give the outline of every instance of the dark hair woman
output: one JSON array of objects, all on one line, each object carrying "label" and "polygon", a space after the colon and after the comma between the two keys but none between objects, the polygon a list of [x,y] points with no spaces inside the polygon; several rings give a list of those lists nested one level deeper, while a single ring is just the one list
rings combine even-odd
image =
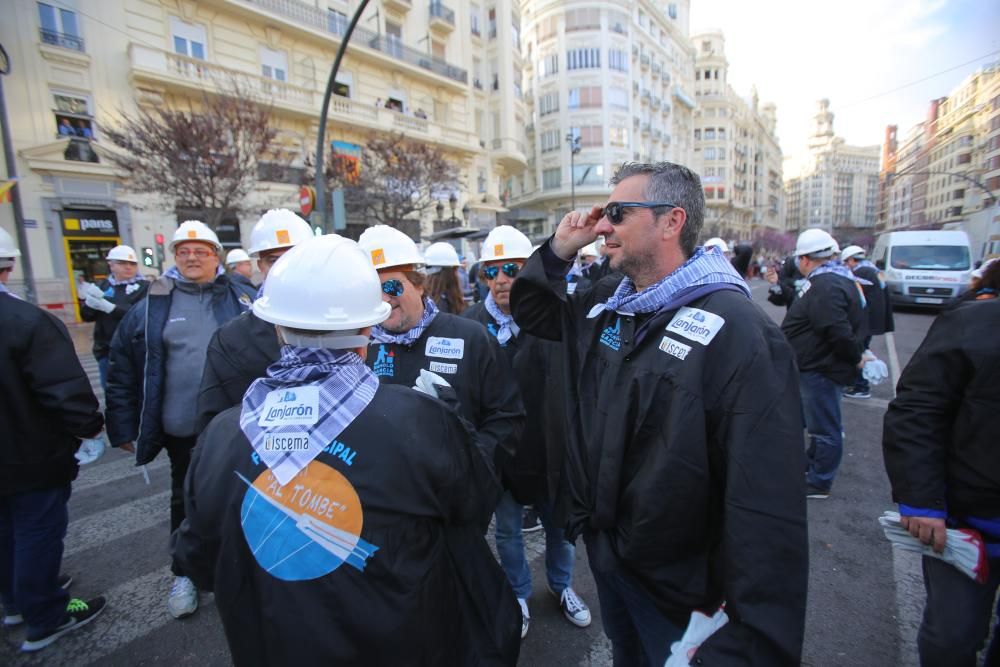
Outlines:
[{"label": "dark hair woman", "polygon": [[462,313],[466,307],[457,273],[460,267],[428,267],[424,293],[435,302],[440,311],[457,315]]}]

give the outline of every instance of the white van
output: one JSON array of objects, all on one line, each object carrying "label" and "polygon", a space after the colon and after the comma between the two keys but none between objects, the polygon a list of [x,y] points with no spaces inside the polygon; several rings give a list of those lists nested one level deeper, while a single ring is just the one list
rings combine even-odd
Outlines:
[{"label": "white van", "polygon": [[964,231],[950,230],[927,230],[923,231],[906,231],[885,233],[877,239],[871,258],[878,268],[883,270],[892,304],[931,307],[943,307],[953,302],[968,288],[972,268],[971,255],[968,237]]}]

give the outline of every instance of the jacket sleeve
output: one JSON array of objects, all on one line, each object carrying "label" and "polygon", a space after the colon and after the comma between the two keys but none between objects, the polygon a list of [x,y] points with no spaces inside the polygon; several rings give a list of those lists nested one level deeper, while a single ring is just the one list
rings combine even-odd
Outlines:
[{"label": "jacket sleeve", "polygon": [[110,345],[109,364],[105,396],[107,419],[107,433],[110,444],[117,447],[122,444],[135,441],[138,435],[140,414],[143,391],[142,382],[144,371],[142,367],[143,351],[145,344],[144,333],[142,329],[145,309],[138,303],[126,316],[117,328]]},{"label": "jacket sleeve", "polygon": [[563,311],[570,307],[571,301],[566,293],[564,276],[570,264],[557,257],[550,249],[550,241],[546,242],[530,256],[512,287],[511,296],[511,312],[518,326],[534,336],[553,341],[561,341],[563,337]]},{"label": "jacket sleeve", "polygon": [[[822,339],[829,342],[835,356],[845,361],[857,364],[861,359],[861,342],[856,335],[847,314],[851,306],[847,292],[835,286],[824,285],[822,294],[815,294],[808,301],[808,317],[812,328]],[[849,289],[856,289],[852,283]],[[814,283],[813,289],[817,289]]]},{"label": "jacket sleeve", "polygon": [[793,259],[786,259],[782,266],[778,276],[777,290],[769,290],[767,298],[772,304],[780,306],[788,306],[793,301],[796,287],[795,285],[797,269]]},{"label": "jacket sleeve", "polygon": [[480,327],[482,338],[489,351],[486,356],[486,367],[480,371],[479,377],[486,379],[482,388],[481,402],[483,413],[480,417],[480,423],[476,425],[479,437],[491,451],[499,446],[512,455],[524,427],[525,414],[516,380],[509,365],[502,357],[504,353],[495,338],[486,331],[484,327]]},{"label": "jacket sleeve", "polygon": [[728,623],[703,644],[696,654],[707,665],[799,665],[804,632],[808,578],[808,542],[803,472],[805,463],[802,441],[802,425],[796,366],[791,349],[783,339],[774,334],[762,343],[762,350],[737,369],[715,408],[709,410],[710,445],[724,459],[725,479],[721,565]]},{"label": "jacket sleeve", "polygon": [[[199,590],[214,591],[214,581],[215,567],[220,549],[221,539],[219,532],[220,514],[202,509],[202,489],[214,489],[214,496],[223,496],[225,485],[204,479],[209,470],[202,470],[201,463],[205,451],[206,431],[199,439],[198,445],[193,449],[184,485],[184,496],[185,518],[179,527],[171,536],[171,551],[174,559]],[[206,435],[211,443],[213,435]]]},{"label": "jacket sleeve", "polygon": [[101,430],[104,421],[99,411],[99,404],[86,374],[75,352],[72,340],[63,324],[47,313],[42,312],[26,341],[25,361],[22,371],[27,385],[40,405],[56,420],[60,423],[63,430],[80,439],[96,436]]},{"label": "jacket sleeve", "polygon": [[215,331],[207,348],[206,361],[197,398],[196,419],[196,428],[198,432],[204,430],[216,415],[236,404],[230,395],[228,377],[230,381],[235,375],[240,375],[233,367],[223,350],[220,341],[220,328]]},{"label": "jacket sleeve", "polygon": [[971,361],[961,350],[961,341],[963,333],[962,308],[942,313],[931,326],[926,337],[901,375],[896,397],[890,404],[884,418],[883,443],[884,462],[892,488],[893,500],[904,505],[946,512],[946,490],[948,447],[952,439],[952,428],[969,382],[975,371]]}]

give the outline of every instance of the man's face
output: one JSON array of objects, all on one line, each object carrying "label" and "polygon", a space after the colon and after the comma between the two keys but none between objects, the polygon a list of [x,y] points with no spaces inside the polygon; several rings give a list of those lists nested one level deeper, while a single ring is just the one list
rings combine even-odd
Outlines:
[{"label": "man's face", "polygon": [[245,261],[238,262],[233,265],[233,271],[242,275],[247,278],[251,278],[253,273],[251,261],[247,260]]},{"label": "man's face", "polygon": [[[660,251],[662,236],[654,214],[654,209],[640,208],[625,208],[622,223],[614,225],[604,216],[594,227],[594,231],[605,238],[604,250],[612,270],[620,271],[631,278],[641,275],[655,265],[657,256]],[[615,201],[632,202],[643,202],[647,200],[645,192],[649,177],[645,175],[637,175],[625,179],[616,186],[609,197],[608,204]]]},{"label": "man's face", "polygon": [[[504,267],[510,272],[510,264],[517,267],[516,273],[524,266],[524,259],[506,259],[486,262],[483,268],[486,278],[487,284],[493,299],[504,313],[509,313],[510,290],[516,278],[510,276],[505,272]],[[493,279],[488,275],[493,272],[492,268],[496,268],[496,275]]]},{"label": "man's face", "polygon": [[216,276],[220,260],[215,249],[211,244],[200,241],[187,241],[176,245],[174,252],[175,262],[180,273],[187,280],[198,283],[212,282]]},{"label": "man's face", "polygon": [[583,267],[588,267],[596,261],[596,257],[592,255],[582,255],[581,258],[581,263]]},{"label": "man's face", "polygon": [[859,264],[859,259],[855,257],[852,257],[845,260],[845,264],[852,270]]},{"label": "man's face", "polygon": [[257,264],[258,268],[265,278],[273,266],[281,256],[291,249],[291,247],[284,247],[259,252]]},{"label": "man's face", "polygon": [[390,304],[392,308],[389,317],[380,325],[387,331],[393,333],[403,333],[410,330],[419,323],[424,311],[423,296],[423,288],[415,286],[402,271],[394,270],[379,271],[379,276],[384,286],[388,281],[398,281],[402,288],[402,293],[398,295],[387,294],[384,287],[382,297],[383,301]]},{"label": "man's face", "polygon": [[118,260],[108,260],[109,268],[116,281],[124,281],[135,277],[138,271],[138,263]]}]

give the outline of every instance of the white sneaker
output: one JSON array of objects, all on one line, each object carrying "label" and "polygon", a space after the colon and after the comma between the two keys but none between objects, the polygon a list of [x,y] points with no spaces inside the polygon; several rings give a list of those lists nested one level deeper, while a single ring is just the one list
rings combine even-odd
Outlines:
[{"label": "white sneaker", "polygon": [[526,635],[529,629],[530,617],[526,599],[524,598],[517,598],[521,609],[522,617],[521,638],[523,639]]},{"label": "white sneaker", "polygon": [[579,627],[588,627],[591,623],[591,614],[589,608],[575,592],[571,587],[567,587],[562,592],[559,599],[561,608],[565,616],[570,622]]},{"label": "white sneaker", "polygon": [[189,616],[197,610],[198,606],[198,592],[193,583],[188,577],[176,577],[170,592],[168,599],[168,608],[173,618],[178,619]]}]

